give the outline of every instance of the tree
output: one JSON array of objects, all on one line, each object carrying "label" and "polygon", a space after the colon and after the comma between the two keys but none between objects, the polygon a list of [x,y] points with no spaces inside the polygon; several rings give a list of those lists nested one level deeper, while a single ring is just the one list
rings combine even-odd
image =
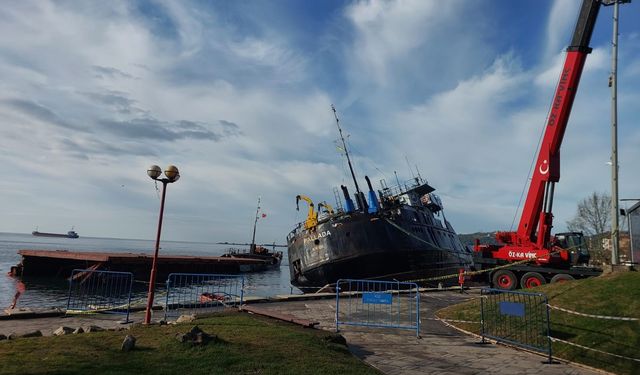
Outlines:
[{"label": "tree", "polygon": [[587,238],[587,242],[593,263],[600,264],[608,263],[610,259],[610,253],[604,249],[602,240],[609,237],[610,230],[611,208],[611,197],[605,193],[592,192],[592,194],[578,203],[576,215],[566,223],[569,231],[582,232]]},{"label": "tree", "polygon": [[611,197],[605,193],[593,192],[590,196],[580,201],[578,204],[577,212],[573,219],[569,220],[566,225],[570,231],[580,231],[589,236],[599,235],[604,233],[610,229],[611,209]]}]

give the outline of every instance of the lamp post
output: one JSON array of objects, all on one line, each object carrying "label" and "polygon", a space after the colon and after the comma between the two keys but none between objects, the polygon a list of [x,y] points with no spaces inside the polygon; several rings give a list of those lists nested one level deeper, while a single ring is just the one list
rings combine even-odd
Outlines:
[{"label": "lamp post", "polygon": [[170,165],[164,170],[165,178],[159,178],[162,173],[160,166],[152,165],[147,171],[148,176],[154,180],[162,182],[163,186],[160,209],[157,232],[154,257],[153,258],[151,272],[149,281],[148,298],[145,315],[144,324],[149,324],[151,319],[151,311],[154,299],[155,282],[157,271],[157,263],[162,224],[163,220],[163,215],[167,184],[175,182],[180,178],[179,170],[176,166]]}]

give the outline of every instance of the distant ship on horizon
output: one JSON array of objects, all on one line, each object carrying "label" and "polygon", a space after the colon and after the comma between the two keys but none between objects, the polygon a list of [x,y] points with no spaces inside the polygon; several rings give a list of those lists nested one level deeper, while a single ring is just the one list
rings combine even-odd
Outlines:
[{"label": "distant ship on horizon", "polygon": [[72,230],[68,231],[66,234],[56,233],[39,232],[37,227],[35,231],[31,232],[33,236],[44,237],[48,237],[69,238],[79,238],[79,235],[74,231],[72,226]]}]

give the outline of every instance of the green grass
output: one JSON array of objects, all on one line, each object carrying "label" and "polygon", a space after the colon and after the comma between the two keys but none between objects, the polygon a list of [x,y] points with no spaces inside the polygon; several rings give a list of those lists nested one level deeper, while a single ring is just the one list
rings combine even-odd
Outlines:
[{"label": "green grass", "polygon": [[[627,272],[558,284],[546,285],[530,290],[546,294],[549,300],[549,304],[571,310],[589,314],[640,318],[640,272]],[[603,351],[633,358],[640,358],[640,321],[619,321],[599,319],[578,316],[551,309],[551,336],[567,341]],[[640,362],[623,359],[578,348],[561,343],[553,343],[552,347],[554,356],[613,372],[623,374],[640,374]],[[448,307],[438,312],[440,318],[480,321],[480,301],[476,299],[466,303]],[[479,334],[480,324],[454,323],[461,328]]]},{"label": "green grass", "polygon": [[[192,323],[167,326],[136,326],[130,331],[110,331],[55,337],[25,338],[0,342],[0,374],[155,374],[380,374],[376,370],[362,362],[351,354],[346,347],[329,341],[330,332],[303,328],[286,323],[242,313],[228,313],[197,320]],[[175,338],[176,333],[189,331],[193,325],[198,325],[203,331],[216,336],[222,341],[198,347],[178,342]],[[121,352],[120,347],[126,333],[137,337],[136,348],[130,352]]]}]

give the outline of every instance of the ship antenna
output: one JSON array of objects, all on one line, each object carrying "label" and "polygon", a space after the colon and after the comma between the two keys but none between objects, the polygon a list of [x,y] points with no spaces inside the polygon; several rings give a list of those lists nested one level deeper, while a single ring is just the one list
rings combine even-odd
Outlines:
[{"label": "ship antenna", "polygon": [[256,249],[255,238],[257,222],[258,221],[260,206],[260,202],[261,198],[262,197],[258,196],[256,213],[255,217],[253,230],[252,241],[250,245],[250,253],[254,253]]},{"label": "ship antenna", "polygon": [[348,163],[351,174],[354,182],[357,196],[358,197],[360,196],[360,192],[358,184],[355,175],[350,159],[350,158],[344,137],[343,136],[342,130],[339,124],[339,120],[336,111],[335,107],[332,103],[331,107],[333,111],[336,121],[340,136],[343,146]]},{"label": "ship antenna", "polygon": [[407,164],[409,170],[412,175],[413,178],[415,179],[416,176],[415,175],[412,168],[411,168],[408,157],[405,153],[405,160]]}]

